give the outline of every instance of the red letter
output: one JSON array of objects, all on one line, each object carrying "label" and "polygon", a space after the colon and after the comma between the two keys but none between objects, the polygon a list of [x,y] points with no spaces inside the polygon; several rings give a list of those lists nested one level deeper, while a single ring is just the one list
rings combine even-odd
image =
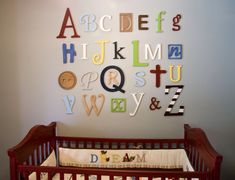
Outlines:
[{"label": "red letter", "polygon": [[[70,12],[69,8],[67,8],[64,18],[63,22],[59,35],[58,34],[57,38],[66,38],[66,36],[64,34],[66,28],[72,28],[74,32],[74,35],[70,37],[73,38],[79,38],[81,37],[77,34],[73,21],[72,16]],[[67,25],[68,20],[70,17],[71,25]]]}]

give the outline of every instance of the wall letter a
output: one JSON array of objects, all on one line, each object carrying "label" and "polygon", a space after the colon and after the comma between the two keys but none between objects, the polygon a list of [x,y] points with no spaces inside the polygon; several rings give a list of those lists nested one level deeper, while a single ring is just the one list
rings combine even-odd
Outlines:
[{"label": "wall letter a", "polygon": [[[69,8],[67,8],[64,18],[60,32],[58,36],[56,37],[59,38],[66,38],[66,36],[64,34],[66,28],[72,28],[74,33],[75,34],[70,37],[73,38],[79,38],[81,37],[77,34],[74,24],[71,13],[70,12]],[[68,21],[69,18],[71,22],[71,25],[67,25]]]}]

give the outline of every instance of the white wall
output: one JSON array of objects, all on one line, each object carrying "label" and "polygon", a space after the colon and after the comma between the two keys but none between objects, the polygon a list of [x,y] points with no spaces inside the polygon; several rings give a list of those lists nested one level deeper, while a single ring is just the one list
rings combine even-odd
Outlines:
[{"label": "white wall", "polygon": [[[47,124],[53,121],[59,121],[58,133],[62,135],[109,137],[164,138],[183,137],[183,124],[188,123],[204,129],[215,148],[224,156],[223,169],[223,179],[231,179],[235,176],[232,170],[234,166],[233,149],[235,148],[230,139],[234,138],[234,98],[233,94],[235,85],[232,77],[234,64],[233,59],[233,45],[235,25],[233,20],[234,14],[232,1],[201,1],[194,2],[182,1],[177,4],[167,1],[129,1],[99,0],[101,6],[97,6],[97,1],[93,0],[85,1],[44,1],[19,1],[1,1],[0,15],[1,29],[0,57],[1,67],[1,113],[1,148],[0,152],[1,162],[1,174],[0,179],[8,179],[8,162],[6,150],[17,143],[26,134],[30,127],[36,124]],[[179,100],[179,104],[183,103],[185,107],[185,115],[180,117],[163,117],[164,112],[171,98],[164,94],[164,85],[174,84],[169,81],[169,73],[162,78],[162,86],[158,89],[154,87],[155,79],[149,72],[157,63],[168,70],[170,62],[167,58],[167,43],[182,43],[184,47],[183,60],[179,63],[183,65],[182,85],[186,85]],[[98,81],[92,86],[96,87],[91,91],[83,91],[79,83],[74,89],[67,91],[60,88],[57,81],[60,73],[66,70],[71,70],[79,77],[89,71],[96,71],[100,74],[103,68],[109,65],[116,65],[122,68],[126,78],[125,87],[127,92],[123,94],[106,92]],[[143,43],[150,43],[153,47],[158,43],[163,43],[163,58],[159,61],[149,61],[150,66],[145,68],[138,68],[132,67],[132,46],[130,42],[137,38],[140,42],[140,58],[144,60]],[[113,60],[113,47],[110,43],[107,47],[106,58],[104,64],[99,66],[93,65],[90,58],[98,49],[94,41],[102,39],[119,42],[119,46],[126,46],[125,54],[126,61]],[[98,30],[92,33],[84,32],[84,26],[77,23],[79,18],[84,12],[93,13],[99,18],[107,13],[113,16],[112,23],[106,23],[113,29],[109,33]],[[61,47],[63,42],[68,43],[74,43],[78,52],[78,57],[82,49],[77,47],[83,43],[89,44],[88,53],[89,60],[85,61],[81,60],[77,57],[74,64],[62,64],[62,54]],[[90,94],[104,93],[106,101],[99,117],[93,113],[88,117],[85,112],[81,100],[83,94]],[[62,40],[56,39],[67,7],[69,7],[73,16],[80,39],[70,39]],[[119,32],[119,14],[123,12],[132,12],[135,18],[134,27],[134,32],[126,34]],[[127,113],[110,113],[110,97],[120,97],[127,98]],[[65,115],[65,108],[62,99],[64,95],[76,95],[76,101],[73,115]],[[144,70],[147,74],[147,85],[142,88],[134,87],[133,75],[140,70]],[[135,117],[130,117],[129,113],[133,111],[135,105],[131,93],[144,92],[145,96],[138,112]],[[138,14],[148,14],[150,31],[138,31],[136,19]],[[180,12],[183,16],[181,31],[176,33],[170,31],[171,18]],[[163,25],[164,33],[155,33],[156,22],[154,20],[161,9],[167,11]],[[152,96],[158,96],[161,100],[162,109],[158,111],[150,111],[148,107]]]}]

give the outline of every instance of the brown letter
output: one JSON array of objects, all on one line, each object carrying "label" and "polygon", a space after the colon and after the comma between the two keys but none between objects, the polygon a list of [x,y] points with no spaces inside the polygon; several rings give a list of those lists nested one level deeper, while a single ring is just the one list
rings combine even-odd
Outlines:
[{"label": "brown letter", "polygon": [[139,30],[148,30],[149,28],[148,27],[144,27],[141,25],[146,24],[148,23],[148,21],[144,21],[143,18],[148,18],[148,15],[139,15],[138,18],[138,26]]},{"label": "brown letter", "polygon": [[132,23],[133,20],[133,16],[132,13],[120,13],[120,32],[132,32],[133,28],[133,23],[132,25],[133,21]]},{"label": "brown letter", "polygon": [[[73,21],[72,16],[70,12],[69,8],[67,8],[64,18],[60,32],[58,36],[56,37],[59,38],[66,38],[66,36],[64,34],[66,28],[72,28],[74,32],[74,35],[70,37],[73,38],[79,38],[81,37],[77,34]],[[69,18],[70,18],[71,24],[72,25],[67,25],[67,23]]]}]

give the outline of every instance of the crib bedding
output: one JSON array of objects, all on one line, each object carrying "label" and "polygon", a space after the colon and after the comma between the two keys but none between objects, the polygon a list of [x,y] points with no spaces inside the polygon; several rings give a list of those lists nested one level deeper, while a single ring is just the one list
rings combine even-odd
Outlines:
[{"label": "crib bedding", "polygon": [[67,166],[101,168],[150,168],[173,169],[182,169],[185,171],[194,171],[189,161],[186,153],[184,149],[159,149],[155,150],[135,149],[92,149],[77,149],[63,148],[59,148],[59,166]]},{"label": "crib bedding", "polygon": [[[118,149],[114,150],[106,149],[79,149],[63,148],[59,148],[59,165],[62,166],[88,167],[97,168],[149,168],[172,169],[182,169],[185,173],[185,171],[189,171],[193,172],[194,170],[190,163],[186,153],[184,149],[166,149],[154,150],[132,149],[133,150],[125,149]],[[55,156],[54,150],[49,157],[45,161],[42,165],[55,166]],[[85,180],[84,175],[80,174],[76,174],[76,180]],[[72,180],[72,174],[64,174],[64,180]],[[46,173],[41,173],[40,180],[44,180],[48,179]],[[53,176],[52,180],[60,180],[60,174],[58,173]],[[36,180],[36,176],[35,172],[29,176],[29,180]],[[88,180],[97,180],[97,175],[90,175]],[[111,177],[103,175],[100,180],[109,180]],[[122,176],[114,176],[114,180],[122,180]],[[141,177],[140,180],[148,180],[148,177]],[[133,180],[135,177],[127,177],[127,180]],[[152,178],[155,180],[161,180],[161,178]],[[193,178],[193,180],[198,180],[197,178]],[[172,180],[167,178],[166,178],[166,180]]]}]

